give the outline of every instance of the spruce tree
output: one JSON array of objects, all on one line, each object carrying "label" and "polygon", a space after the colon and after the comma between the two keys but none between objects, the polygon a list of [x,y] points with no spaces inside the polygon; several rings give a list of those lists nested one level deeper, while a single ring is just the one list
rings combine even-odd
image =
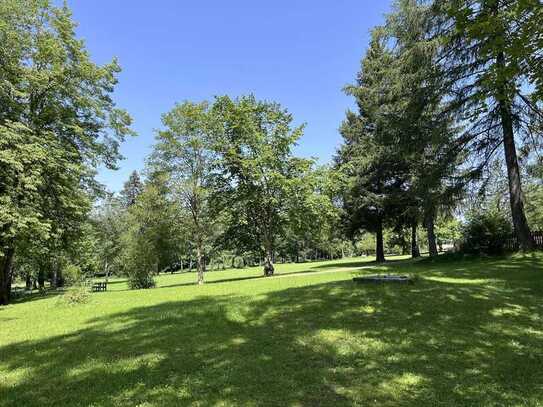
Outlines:
[{"label": "spruce tree", "polygon": [[384,252],[383,231],[386,224],[392,224],[399,213],[405,196],[404,191],[408,173],[408,167],[395,144],[385,142],[389,134],[392,111],[395,107],[390,100],[390,66],[394,58],[386,46],[387,38],[383,29],[379,27],[372,32],[372,40],[365,56],[356,83],[346,88],[348,94],[354,96],[358,107],[358,112],[349,112],[340,129],[344,142],[336,158],[337,163],[347,180],[347,185],[343,199],[345,212],[345,219],[348,231],[353,234],[362,229],[374,233],[376,238],[376,258],[379,263],[385,260]]},{"label": "spruce tree", "polygon": [[124,207],[124,208],[128,208],[136,203],[137,198],[143,190],[143,184],[139,175],[135,169],[130,175],[128,179],[124,184],[123,188],[120,193],[121,197],[121,201]]}]

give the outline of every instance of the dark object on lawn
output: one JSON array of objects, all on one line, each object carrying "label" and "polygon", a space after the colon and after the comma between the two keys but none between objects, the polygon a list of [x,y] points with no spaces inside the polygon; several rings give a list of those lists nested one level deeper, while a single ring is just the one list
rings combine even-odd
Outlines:
[{"label": "dark object on lawn", "polygon": [[380,284],[392,282],[390,283],[398,283],[411,284],[415,281],[407,276],[403,275],[369,275],[371,276],[355,277],[354,276],[353,281],[359,283],[375,283]]},{"label": "dark object on lawn", "polygon": [[92,289],[93,292],[103,291],[107,291],[107,282],[98,282],[93,284]]}]

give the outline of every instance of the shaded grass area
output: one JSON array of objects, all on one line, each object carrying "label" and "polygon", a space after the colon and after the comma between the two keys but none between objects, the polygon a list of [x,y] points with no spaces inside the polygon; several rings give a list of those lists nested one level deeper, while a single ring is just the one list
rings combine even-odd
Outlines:
[{"label": "shaded grass area", "polygon": [[[200,286],[167,287],[175,276],[159,277],[162,289],[100,293],[93,295],[91,303],[75,307],[59,307],[52,297],[6,307],[0,311],[0,406],[87,405],[101,406],[114,405],[265,405],[290,406],[338,405],[421,406],[500,405],[539,406],[543,399],[543,255],[535,254],[491,259],[446,259],[399,262],[352,271],[368,264],[350,260],[334,265],[338,272],[303,275],[309,268],[286,271],[303,273],[282,278],[241,280]],[[416,285],[358,285],[351,283],[352,274],[384,272],[418,275]],[[221,278],[240,278],[235,272],[224,272]]]}]

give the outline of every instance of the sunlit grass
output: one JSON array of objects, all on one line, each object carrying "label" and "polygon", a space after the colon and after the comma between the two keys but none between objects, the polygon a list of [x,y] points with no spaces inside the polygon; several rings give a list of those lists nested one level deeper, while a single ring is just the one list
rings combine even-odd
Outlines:
[{"label": "sunlit grass", "polygon": [[[500,405],[537,406],[543,402],[543,255],[534,254],[482,259],[464,258],[392,262],[378,266],[365,259],[347,259],[339,261],[277,266],[277,277],[261,278],[261,268],[208,272],[205,287],[195,286],[195,273],[158,276],[158,288],[131,292],[123,279],[114,280],[106,293],[94,293],[88,303],[71,307],[59,305],[55,295],[35,296],[0,309],[0,406],[212,405],[223,406],[289,405],[470,406]],[[358,285],[350,281],[353,275],[380,272],[408,274],[417,280],[414,285]]]}]

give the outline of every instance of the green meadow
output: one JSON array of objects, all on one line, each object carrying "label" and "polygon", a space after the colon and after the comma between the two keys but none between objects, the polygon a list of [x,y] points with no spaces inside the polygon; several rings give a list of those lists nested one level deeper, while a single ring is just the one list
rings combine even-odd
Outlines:
[{"label": "green meadow", "polygon": [[[0,406],[187,406],[313,406],[317,405],[436,406],[541,406],[543,400],[543,254],[527,254],[508,257],[478,259],[446,256],[416,261],[399,258],[379,266],[363,258],[313,263],[277,265],[277,276],[264,278],[258,268],[207,272],[205,286],[195,286],[195,273],[160,275],[155,289],[130,291],[123,279],[111,281],[107,292],[92,294],[88,303],[72,306],[62,304],[57,293],[24,297],[0,310]],[[385,272],[408,274],[416,281],[409,285],[376,285],[354,284],[352,276]]]}]

